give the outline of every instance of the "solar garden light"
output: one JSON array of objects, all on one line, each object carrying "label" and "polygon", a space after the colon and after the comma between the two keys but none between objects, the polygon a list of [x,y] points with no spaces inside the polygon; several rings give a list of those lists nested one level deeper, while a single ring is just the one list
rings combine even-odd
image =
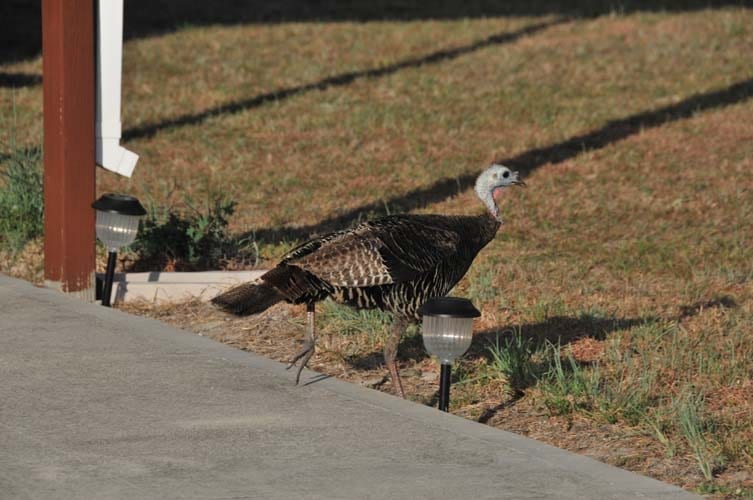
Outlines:
[{"label": "solar garden light", "polygon": [[110,300],[115,268],[117,250],[134,242],[137,234],[141,217],[146,214],[146,210],[135,197],[117,194],[104,194],[91,205],[96,211],[96,237],[108,248],[108,260],[101,304],[110,308]]},{"label": "solar garden light", "polygon": [[424,303],[419,312],[423,315],[423,322],[422,337],[426,350],[432,355],[437,356],[441,364],[440,389],[439,410],[448,412],[451,372],[451,366],[455,359],[463,355],[471,345],[473,318],[479,317],[480,313],[468,299],[453,297],[441,297],[431,299]]}]

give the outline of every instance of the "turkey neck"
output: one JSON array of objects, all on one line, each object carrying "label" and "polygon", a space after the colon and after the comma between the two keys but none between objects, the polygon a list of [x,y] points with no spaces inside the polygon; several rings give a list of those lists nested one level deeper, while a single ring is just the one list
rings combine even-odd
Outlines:
[{"label": "turkey neck", "polygon": [[477,240],[478,250],[480,250],[493,240],[501,226],[502,222],[486,211],[485,213],[472,218],[476,219],[478,227],[478,231],[474,234],[470,236]]}]

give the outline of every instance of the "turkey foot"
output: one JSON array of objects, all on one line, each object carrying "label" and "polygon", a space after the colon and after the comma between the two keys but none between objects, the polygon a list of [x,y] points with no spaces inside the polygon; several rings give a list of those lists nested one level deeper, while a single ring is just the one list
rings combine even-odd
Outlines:
[{"label": "turkey foot", "polygon": [[296,375],[296,385],[298,385],[302,371],[306,366],[315,351],[314,319],[315,315],[315,307],[314,303],[309,303],[307,306],[307,325],[302,349],[290,360],[287,369],[293,368],[300,359],[300,363]]}]

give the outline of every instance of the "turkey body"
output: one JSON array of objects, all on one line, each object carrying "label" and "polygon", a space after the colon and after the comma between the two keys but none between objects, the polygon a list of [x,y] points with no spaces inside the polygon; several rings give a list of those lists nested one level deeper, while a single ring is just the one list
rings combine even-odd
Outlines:
[{"label": "turkey body", "polygon": [[501,223],[489,216],[396,215],[362,223],[352,229],[335,232],[307,242],[289,252],[276,267],[265,274],[256,282],[241,285],[214,299],[214,304],[237,314],[255,314],[281,300],[296,304],[317,302],[329,297],[338,302],[359,309],[376,308],[419,320],[418,308],[428,299],[446,295],[464,276],[478,252],[492,240]]},{"label": "turkey body", "polygon": [[[393,267],[387,266],[393,283],[371,286],[336,286],[331,296],[335,301],[360,309],[375,308],[396,313],[411,319],[420,320],[419,309],[429,298],[445,296],[464,276],[478,253],[492,240],[499,226],[497,221],[485,215],[480,217],[402,216],[378,220],[373,223],[388,229],[392,237],[397,236],[382,250],[382,254]],[[420,222],[423,231],[417,235],[411,226]],[[393,259],[400,261],[396,266]],[[399,248],[391,246],[399,243]]]}]

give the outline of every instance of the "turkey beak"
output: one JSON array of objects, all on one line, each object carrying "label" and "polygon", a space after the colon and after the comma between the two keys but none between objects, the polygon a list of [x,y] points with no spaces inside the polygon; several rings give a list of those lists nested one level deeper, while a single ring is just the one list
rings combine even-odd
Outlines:
[{"label": "turkey beak", "polygon": [[513,185],[521,186],[522,187],[526,187],[526,183],[521,179],[519,177],[519,173],[517,172],[515,172],[515,177],[513,181],[512,182]]}]

